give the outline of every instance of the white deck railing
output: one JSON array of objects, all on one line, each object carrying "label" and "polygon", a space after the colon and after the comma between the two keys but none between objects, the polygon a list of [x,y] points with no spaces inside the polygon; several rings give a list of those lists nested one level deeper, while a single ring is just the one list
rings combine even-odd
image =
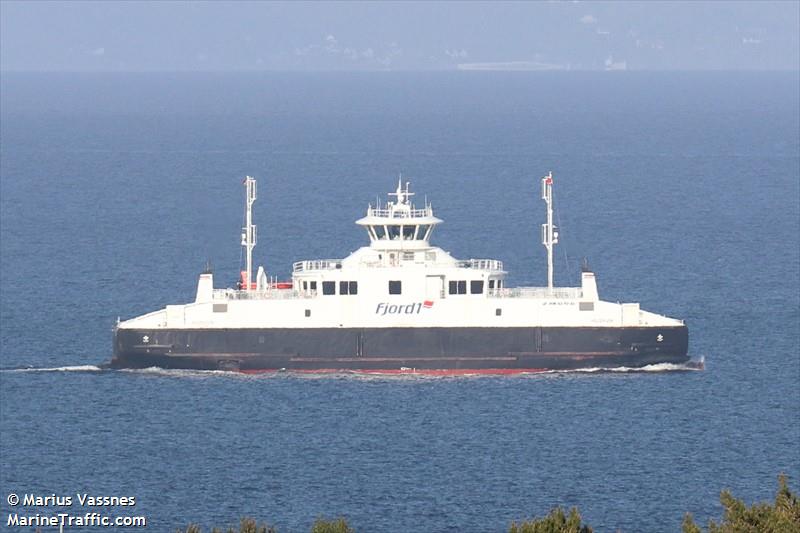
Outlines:
[{"label": "white deck railing", "polygon": [[321,260],[306,260],[293,263],[293,272],[300,272],[312,270],[328,270],[341,269],[342,263],[340,259],[325,259]]},{"label": "white deck railing", "polygon": [[253,290],[249,291],[232,289],[215,289],[213,292],[213,300],[218,301],[241,300],[257,300],[278,299],[282,300],[291,299],[303,299],[314,298],[316,295],[316,291],[300,291],[292,289],[279,289]]},{"label": "white deck railing", "polygon": [[393,209],[388,209],[370,208],[368,211],[368,216],[387,218],[419,218],[433,216],[432,208],[416,209],[403,209],[396,207]]},{"label": "white deck railing", "polygon": [[481,270],[503,271],[503,265],[502,261],[491,259],[470,259],[468,260],[461,260],[456,262],[456,266],[460,268],[469,268]]},{"label": "white deck railing", "polygon": [[520,298],[543,299],[580,299],[582,296],[582,289],[578,287],[556,287],[552,288],[542,287],[517,287],[511,288],[489,289],[487,293],[488,297],[505,298]]},{"label": "white deck railing", "polygon": [[[342,268],[342,260],[338,259],[324,259],[322,260],[310,260],[300,261],[293,263],[293,273],[320,270],[334,270]],[[499,271],[503,271],[503,262],[498,260],[490,259],[468,259],[454,262],[457,268],[467,268],[479,270]],[[393,267],[398,266],[403,262],[402,258],[397,258],[394,262],[390,261],[369,261],[363,260],[359,263],[363,266],[374,267]],[[434,266],[449,266],[449,263],[430,263]]]}]

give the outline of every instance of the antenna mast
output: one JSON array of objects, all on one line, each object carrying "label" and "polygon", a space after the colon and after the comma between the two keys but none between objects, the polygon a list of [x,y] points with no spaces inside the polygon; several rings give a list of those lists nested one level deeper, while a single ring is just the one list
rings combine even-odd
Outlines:
[{"label": "antenna mast", "polygon": [[558,233],[553,223],[552,192],[553,179],[551,170],[548,175],[542,178],[542,198],[545,202],[547,207],[547,222],[542,225],[542,244],[547,248],[548,270],[548,289],[553,289],[553,247],[558,241]]},{"label": "antenna mast", "polygon": [[256,180],[250,176],[246,176],[244,183],[246,190],[246,197],[245,201],[246,213],[246,225],[242,229],[242,238],[241,245],[245,248],[246,252],[245,291],[251,290],[252,267],[252,251],[256,244],[257,238],[257,229],[256,225],[252,224],[252,205],[256,199]]}]

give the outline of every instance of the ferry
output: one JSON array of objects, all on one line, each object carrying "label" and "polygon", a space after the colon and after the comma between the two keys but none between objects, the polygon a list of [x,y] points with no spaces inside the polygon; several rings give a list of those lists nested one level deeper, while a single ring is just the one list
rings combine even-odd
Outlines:
[{"label": "ferry", "polygon": [[268,278],[262,266],[254,274],[252,256],[258,237],[251,209],[257,197],[256,179],[245,178],[245,224],[240,237],[247,261],[236,288],[215,288],[211,270],[200,273],[194,302],[173,305],[115,324],[111,368],[149,368],[216,370],[250,373],[282,371],[319,373],[342,372],[393,374],[508,374],[592,368],[638,368],[661,363],[684,364],[688,362],[688,329],[683,321],[641,309],[639,303],[619,303],[600,300],[595,274],[583,265],[580,287],[556,287],[553,283],[553,250],[558,241],[558,229],[553,222],[553,172],[541,179],[541,195],[546,207],[546,221],[542,226],[542,243],[547,251],[547,285],[543,287],[509,287],[502,261],[495,259],[458,259],[431,242],[433,232],[441,222],[427,201],[420,209],[414,206],[409,184],[400,182],[388,201],[367,206],[366,215],[355,222],[365,231],[370,243],[342,259],[312,259],[293,263],[291,280],[280,282]]}]

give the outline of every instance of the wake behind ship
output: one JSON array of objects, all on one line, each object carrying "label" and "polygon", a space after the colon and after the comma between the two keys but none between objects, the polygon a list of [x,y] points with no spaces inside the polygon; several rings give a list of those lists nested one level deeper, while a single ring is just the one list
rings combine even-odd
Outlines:
[{"label": "wake behind ship", "polygon": [[583,269],[580,287],[553,287],[553,248],[559,237],[552,219],[553,173],[541,179],[542,196],[547,208],[547,222],[542,225],[542,241],[548,256],[548,283],[546,287],[508,287],[502,262],[495,259],[459,260],[430,243],[432,233],[440,221],[428,203],[418,210],[411,202],[412,193],[399,182],[392,201],[367,208],[366,216],[355,222],[367,232],[370,243],[342,259],[318,259],[293,263],[291,282],[271,282],[260,266],[253,282],[252,251],[256,244],[256,227],[252,222],[252,206],[256,199],[256,181],[248,176],[244,181],[246,224],[241,235],[247,264],[237,288],[214,289],[212,272],[200,274],[194,303],[174,305],[116,324],[112,367],[223,370],[258,373],[267,371],[466,374],[479,373],[501,374],[588,368],[640,367],[658,363],[687,363],[688,331],[683,321],[642,310],[638,303],[614,303],[600,300],[594,273]]}]

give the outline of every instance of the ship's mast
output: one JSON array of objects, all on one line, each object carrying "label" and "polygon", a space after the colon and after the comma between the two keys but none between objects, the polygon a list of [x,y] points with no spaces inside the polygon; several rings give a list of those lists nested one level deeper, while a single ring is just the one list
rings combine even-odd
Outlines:
[{"label": "ship's mast", "polygon": [[547,222],[542,225],[542,244],[547,248],[548,271],[548,289],[553,289],[553,247],[558,241],[558,233],[553,223],[552,194],[553,179],[551,170],[548,175],[542,178],[542,198],[545,202],[547,207]]},{"label": "ship's mast", "polygon": [[252,265],[252,251],[256,244],[257,238],[257,229],[256,225],[252,224],[252,206],[256,198],[256,180],[250,176],[246,176],[244,183],[246,190],[246,197],[245,201],[246,213],[246,224],[242,231],[242,240],[241,245],[245,247],[246,255],[246,260],[245,283],[244,290],[251,291]]}]

